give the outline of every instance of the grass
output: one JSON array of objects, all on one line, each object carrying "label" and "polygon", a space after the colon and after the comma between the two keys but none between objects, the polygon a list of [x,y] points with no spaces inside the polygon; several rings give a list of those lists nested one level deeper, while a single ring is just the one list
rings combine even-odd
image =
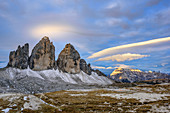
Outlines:
[{"label": "grass", "polygon": [[[134,98],[128,98],[130,99],[122,98],[118,99],[118,98],[106,96],[100,96],[100,94],[125,94],[143,92],[148,93],[148,88],[151,89],[149,93],[170,94],[169,90],[169,85],[152,85],[146,86],[142,85],[144,86],[139,86],[131,88],[126,88],[129,90],[123,92],[119,92],[114,90],[105,90],[105,89],[90,91],[59,91],[41,94],[35,94],[36,97],[40,98],[48,104],[41,104],[41,107],[37,110],[25,109],[21,112],[26,113],[40,113],[38,112],[46,113],[50,113],[67,112],[71,113],[71,112],[75,113],[86,112],[84,113],[93,112],[100,112],[104,113],[113,112],[119,113],[123,112],[127,112],[127,113],[131,111],[139,113],[147,112],[151,112],[152,106],[157,106],[155,107],[161,108],[161,106],[164,106],[168,108],[168,106],[170,103],[170,96],[165,97],[168,99],[166,99],[162,98],[161,100],[153,101],[140,102],[140,101]],[[21,101],[16,102],[18,106],[16,107],[18,108],[11,108],[13,109],[9,111],[12,112],[16,112],[14,111],[19,110],[22,108],[25,101],[21,95],[20,99]],[[0,106],[3,106],[0,110],[4,109],[9,107],[10,102],[0,99]],[[73,94],[85,94],[87,95],[72,96],[70,95]],[[53,107],[49,105],[57,106]]]}]

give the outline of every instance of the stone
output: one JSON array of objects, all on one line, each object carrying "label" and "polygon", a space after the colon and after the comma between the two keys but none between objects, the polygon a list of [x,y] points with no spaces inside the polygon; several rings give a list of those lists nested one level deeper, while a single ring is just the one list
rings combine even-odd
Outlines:
[{"label": "stone", "polygon": [[90,65],[89,63],[88,65],[84,59],[80,59],[80,69],[84,72],[89,75],[91,75],[92,70]]},{"label": "stone", "polygon": [[100,70],[96,69],[97,70],[91,70],[97,73],[99,77],[100,76],[105,76],[106,78],[106,75],[102,72]]},{"label": "stone", "polygon": [[38,71],[50,69],[53,69],[55,65],[55,48],[52,42],[50,42],[49,38],[45,36],[45,37],[42,38],[39,42],[33,49],[31,55],[29,59],[29,65],[30,69],[35,70],[33,71]]},{"label": "stone", "polygon": [[9,57],[9,62],[7,66],[9,67],[13,67],[21,69],[26,69],[28,66],[29,50],[29,45],[27,42],[24,46],[20,47],[20,44],[18,47],[16,51],[11,51]]},{"label": "stone", "polygon": [[67,73],[74,74],[80,73],[80,56],[76,49],[69,43],[70,44],[66,44],[65,48],[61,51],[59,55],[56,64],[57,62],[57,66],[59,70]]}]

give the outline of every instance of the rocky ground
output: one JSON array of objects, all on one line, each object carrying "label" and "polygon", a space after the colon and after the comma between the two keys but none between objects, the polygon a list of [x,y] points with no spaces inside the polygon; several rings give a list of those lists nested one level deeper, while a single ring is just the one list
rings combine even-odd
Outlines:
[{"label": "rocky ground", "polygon": [[[121,86],[125,88],[110,88],[88,89],[82,89],[55,91],[57,92],[41,93],[32,95],[28,94],[14,93],[0,94],[0,112],[7,112],[11,113],[15,112],[32,113],[37,113],[41,112],[45,113],[64,112],[107,112],[105,113],[112,112],[118,112],[116,113],[123,112],[131,113],[150,112],[160,112],[169,113],[170,111],[170,84],[149,85],[143,84],[138,84],[138,86],[132,87],[127,87]],[[123,85],[127,86],[127,84]]]}]

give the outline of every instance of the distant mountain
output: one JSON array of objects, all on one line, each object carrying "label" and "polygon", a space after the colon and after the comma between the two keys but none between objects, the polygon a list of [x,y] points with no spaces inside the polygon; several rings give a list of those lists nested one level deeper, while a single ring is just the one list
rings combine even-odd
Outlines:
[{"label": "distant mountain", "polygon": [[149,80],[150,81],[165,82],[169,82],[170,78],[170,75],[158,72],[151,72],[153,71],[144,72],[138,69],[130,69],[119,68],[115,69],[110,75],[110,78],[118,82],[131,82],[129,83],[136,82],[144,82]]}]

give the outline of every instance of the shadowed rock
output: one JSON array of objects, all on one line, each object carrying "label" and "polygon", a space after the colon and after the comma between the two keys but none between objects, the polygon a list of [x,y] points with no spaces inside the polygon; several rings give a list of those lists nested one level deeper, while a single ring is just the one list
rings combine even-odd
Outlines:
[{"label": "shadowed rock", "polygon": [[29,59],[29,65],[30,69],[37,71],[50,69],[54,68],[55,62],[55,48],[52,42],[50,42],[49,38],[45,36],[45,37],[42,38],[39,42],[33,49],[31,55]]},{"label": "shadowed rock", "polygon": [[79,54],[71,44],[66,44],[65,48],[62,50],[58,57],[57,62],[58,69],[64,72],[70,73],[71,74],[75,74],[80,73],[80,56]]},{"label": "shadowed rock", "polygon": [[21,69],[26,69],[28,66],[29,50],[29,45],[27,42],[24,46],[20,47],[20,44],[18,47],[16,51],[11,51],[9,57],[9,62],[7,66],[9,67],[13,67]]},{"label": "shadowed rock", "polygon": [[93,70],[91,71],[95,72],[100,76],[105,76],[106,78],[106,75],[102,72],[100,70],[96,69],[97,70]]},{"label": "shadowed rock", "polygon": [[92,72],[90,64],[87,64],[85,60],[83,59],[81,59],[80,62],[80,69],[84,72],[89,75],[91,75],[91,70]]}]

